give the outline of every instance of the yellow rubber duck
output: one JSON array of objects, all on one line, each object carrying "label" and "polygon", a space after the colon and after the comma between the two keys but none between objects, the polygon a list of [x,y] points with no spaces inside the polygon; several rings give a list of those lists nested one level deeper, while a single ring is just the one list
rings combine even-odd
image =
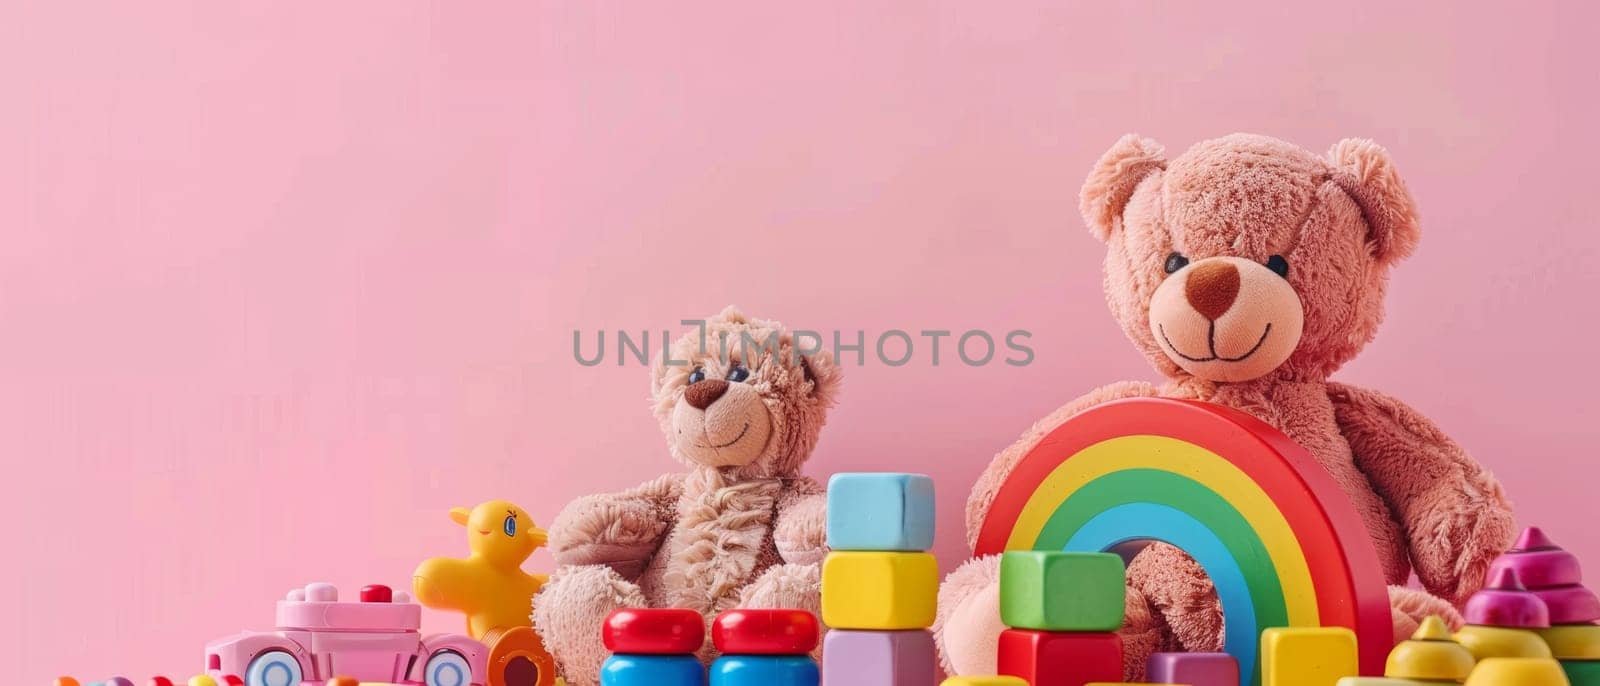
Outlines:
[{"label": "yellow rubber duck", "polygon": [[466,615],[470,635],[482,641],[490,630],[529,626],[533,597],[548,579],[548,574],[527,574],[520,567],[532,553],[547,542],[547,532],[537,527],[523,509],[507,501],[495,500],[479,504],[472,509],[452,508],[450,518],[467,529],[470,554],[467,558],[436,557],[425,560],[414,573],[413,590],[418,602],[429,608],[459,611]]}]

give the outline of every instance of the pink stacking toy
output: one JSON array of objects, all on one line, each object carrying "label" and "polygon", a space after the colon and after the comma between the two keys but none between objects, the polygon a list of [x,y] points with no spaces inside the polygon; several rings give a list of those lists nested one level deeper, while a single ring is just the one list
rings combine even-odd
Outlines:
[{"label": "pink stacking toy", "polygon": [[276,629],[262,632],[252,631],[214,641],[206,646],[207,675],[242,674],[246,686],[297,686],[303,682],[322,683],[339,676],[351,676],[361,681],[432,686],[484,686],[488,651],[478,640],[455,634],[420,636],[421,608],[405,595],[377,585],[363,588],[358,602],[340,602],[337,590],[330,584],[314,583],[292,591],[276,605]]},{"label": "pink stacking toy", "polygon": [[1523,586],[1515,569],[1507,567],[1494,572],[1488,584],[1468,600],[1462,612],[1467,624],[1485,626],[1528,629],[1549,627],[1550,623],[1549,611],[1544,601]]},{"label": "pink stacking toy", "polygon": [[1593,591],[1582,585],[1581,566],[1576,556],[1554,544],[1539,527],[1528,527],[1521,535],[1512,549],[1495,560],[1490,567],[1490,579],[1502,570],[1512,570],[1526,588],[1546,604],[1549,622],[1553,624],[1571,624],[1592,622],[1600,619],[1600,600]]}]

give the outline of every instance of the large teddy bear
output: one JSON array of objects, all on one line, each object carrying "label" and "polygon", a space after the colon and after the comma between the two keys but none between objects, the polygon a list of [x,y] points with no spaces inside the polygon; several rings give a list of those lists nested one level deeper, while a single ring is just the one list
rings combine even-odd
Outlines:
[{"label": "large teddy bear", "polygon": [[670,364],[657,363],[652,376],[653,404],[671,454],[690,471],[662,476],[625,491],[581,497],[567,505],[551,524],[549,546],[559,566],[535,600],[532,618],[568,683],[578,686],[594,684],[607,653],[601,641],[602,619],[619,607],[669,607],[694,609],[709,619],[717,613],[735,607],[820,609],[820,563],[825,555],[825,490],[799,471],[813,449],[840,382],[840,372],[827,352],[798,354],[793,337],[775,322],[747,318],[730,307],[671,345]]},{"label": "large teddy bear", "polygon": [[[1119,398],[1154,396],[1204,400],[1244,411],[1278,428],[1308,450],[1334,478],[1363,517],[1388,582],[1396,641],[1412,633],[1421,617],[1434,613],[1459,626],[1456,605],[1481,586],[1488,565],[1513,539],[1513,514],[1498,482],[1430,421],[1391,396],[1328,380],[1373,337],[1380,322],[1388,272],[1418,242],[1419,226],[1412,199],[1384,150],[1368,140],[1344,139],[1322,157],[1270,137],[1238,134],[1203,142],[1170,161],[1155,141],[1132,135],[1120,139],[1096,164],[1081,191],[1080,209],[1094,236],[1106,243],[1105,290],[1110,308],[1129,338],[1164,377],[1166,383],[1122,382],[1099,388],[1053,412],[993,459],[972,491],[966,511],[967,541],[971,546],[998,490],[1016,464],[1053,428],[1087,408]],[[1222,646],[1224,621],[1213,585],[1198,565],[1175,547],[1153,543],[1129,562],[1124,640],[1126,678],[1141,681],[1147,656],[1158,650],[1216,651]],[[998,558],[990,556],[970,561],[950,574],[940,590],[937,635],[943,666],[954,674],[994,673],[998,631]],[[1414,570],[1424,590],[1406,587]]]}]

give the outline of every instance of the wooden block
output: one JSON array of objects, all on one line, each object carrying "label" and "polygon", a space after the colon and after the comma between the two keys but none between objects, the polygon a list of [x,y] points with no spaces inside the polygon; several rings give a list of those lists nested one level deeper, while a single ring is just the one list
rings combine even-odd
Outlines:
[{"label": "wooden block", "polygon": [[705,671],[698,659],[691,655],[648,655],[614,654],[603,663],[600,676],[600,686],[705,686]]},{"label": "wooden block", "polygon": [[826,541],[831,550],[888,551],[919,552],[931,548],[934,537],[935,502],[933,481],[927,475],[900,473],[840,473],[829,479],[827,498]]},{"label": "wooden block", "polygon": [[1262,686],[1334,686],[1343,677],[1359,675],[1356,634],[1344,627],[1290,628],[1269,628],[1262,633]]},{"label": "wooden block", "polygon": [[806,655],[818,645],[820,630],[816,617],[807,611],[798,609],[736,609],[720,613],[712,622],[712,644],[721,652],[727,654],[747,654]]},{"label": "wooden block", "polygon": [[1226,653],[1156,653],[1151,655],[1147,663],[1147,677],[1159,683],[1182,684],[1189,686],[1238,686],[1240,682],[1239,666],[1234,657]]},{"label": "wooden block", "polygon": [[1078,631],[1105,632],[1117,630],[1122,625],[1125,599],[1124,564],[1120,556],[1110,553],[1074,553],[1055,551],[1013,551],[1004,553],[1001,563],[1001,613],[1003,622],[1007,627],[1048,631]]},{"label": "wooden block", "polygon": [[822,665],[824,682],[831,686],[927,686],[935,681],[937,659],[932,634],[923,630],[895,631],[863,631],[834,629],[828,633],[824,641]]},{"label": "wooden block", "polygon": [[938,580],[937,563],[932,555],[925,553],[837,551],[828,554],[822,568],[822,621],[831,628],[883,630],[920,629],[931,626],[935,616]]},{"label": "wooden block", "polygon": [[993,675],[991,676],[958,676],[950,677],[941,682],[941,686],[1028,686],[1026,681],[1017,677],[1001,675]]},{"label": "wooden block", "polygon": [[1008,629],[1001,632],[998,645],[998,670],[1001,674],[1020,677],[1033,686],[1081,686],[1093,682],[1115,682],[1122,677],[1122,643],[1116,633],[1082,633],[1052,632],[1018,629]]},{"label": "wooden block", "polygon": [[726,655],[715,659],[709,670],[709,686],[818,686],[821,679],[816,661],[804,656],[753,655]]},{"label": "wooden block", "polygon": [[1560,664],[1553,659],[1543,658],[1489,658],[1480,662],[1465,682],[1465,686],[1567,686],[1569,682]]}]

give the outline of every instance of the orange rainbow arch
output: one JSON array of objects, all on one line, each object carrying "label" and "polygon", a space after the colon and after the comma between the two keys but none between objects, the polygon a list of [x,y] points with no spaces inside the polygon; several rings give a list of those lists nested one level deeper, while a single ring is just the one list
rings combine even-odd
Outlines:
[{"label": "orange rainbow arch", "polygon": [[978,535],[975,554],[984,555],[1019,549],[1092,551],[1126,550],[1128,545],[1158,540],[1183,548],[1212,578],[1224,611],[1224,649],[1240,661],[1243,686],[1260,683],[1258,648],[1261,630],[1273,627],[1344,626],[1357,633],[1362,674],[1380,674],[1393,636],[1385,579],[1364,523],[1333,479],[1305,449],[1262,421],[1231,408],[1185,400],[1138,398],[1103,404],[1072,417],[1048,433],[1019,463],[1001,486]]}]

